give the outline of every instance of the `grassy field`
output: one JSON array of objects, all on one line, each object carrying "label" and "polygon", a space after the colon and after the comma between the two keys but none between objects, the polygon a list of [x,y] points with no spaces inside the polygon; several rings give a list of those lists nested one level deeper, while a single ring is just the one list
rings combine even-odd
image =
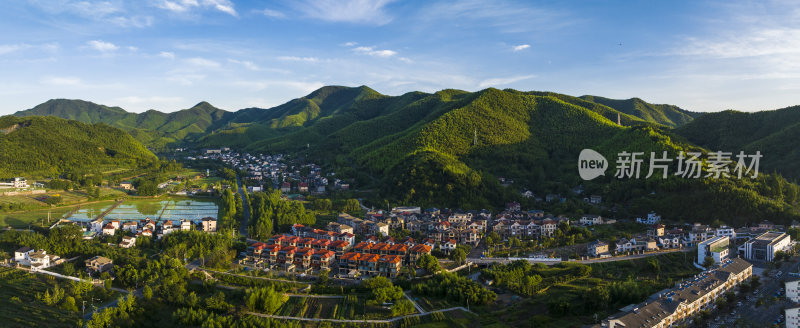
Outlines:
[{"label": "grassy field", "polygon": [[14,213],[4,213],[0,212],[0,227],[5,227],[10,226],[16,228],[27,228],[29,224],[36,226],[41,226],[43,219],[46,226],[47,224],[48,211],[50,212],[51,222],[52,223],[61,218],[65,214],[72,210],[76,206],[69,206],[67,207],[58,207],[50,209],[43,209]]},{"label": "grassy field", "polygon": [[344,298],[321,298],[292,296],[276,311],[275,315],[311,318],[345,319],[350,320],[373,319],[385,319],[391,317],[391,311],[380,306],[366,305],[364,296],[359,295],[350,295]]}]

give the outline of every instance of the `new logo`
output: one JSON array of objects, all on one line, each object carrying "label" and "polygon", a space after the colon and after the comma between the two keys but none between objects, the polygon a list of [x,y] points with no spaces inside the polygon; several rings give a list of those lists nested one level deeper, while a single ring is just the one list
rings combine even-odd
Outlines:
[{"label": "new logo", "polygon": [[583,149],[579,155],[578,164],[578,169],[580,177],[585,180],[591,180],[599,176],[604,175],[609,163],[604,156],[597,152],[591,149]]}]

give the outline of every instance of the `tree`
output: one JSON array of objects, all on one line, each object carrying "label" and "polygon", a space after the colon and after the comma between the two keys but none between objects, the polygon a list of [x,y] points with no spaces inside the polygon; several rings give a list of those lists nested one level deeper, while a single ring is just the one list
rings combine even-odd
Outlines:
[{"label": "tree", "polygon": [[375,304],[381,304],[393,301],[398,300],[404,297],[402,288],[398,286],[394,286],[388,278],[381,276],[376,277],[365,280],[362,284],[362,288],[369,292],[369,299]]},{"label": "tree", "polygon": [[143,292],[143,297],[144,299],[149,301],[153,296],[153,291],[151,287],[149,286],[144,286],[143,289],[142,294]]},{"label": "tree", "polygon": [[78,310],[75,299],[71,296],[68,296],[64,298],[64,300],[61,305],[61,308],[68,311],[77,312]]},{"label": "tree", "polygon": [[452,250],[450,254],[449,253],[449,258],[458,264],[462,264],[466,261],[467,253],[461,248],[457,248],[453,250]]},{"label": "tree", "polygon": [[703,267],[707,268],[708,269],[714,266],[715,262],[716,263],[712,256],[706,256],[704,259],[703,263]]},{"label": "tree", "polygon": [[415,311],[414,305],[410,301],[405,299],[401,299],[396,302],[391,306],[392,316],[399,316],[411,313]]},{"label": "tree", "polygon": [[437,272],[441,271],[441,267],[439,261],[433,256],[429,254],[423,254],[417,261],[417,266],[426,270],[429,274],[433,274]]},{"label": "tree", "polygon": [[588,310],[599,310],[603,309],[607,307],[610,299],[610,292],[606,287],[602,286],[596,286],[591,288],[586,295],[585,300]]}]

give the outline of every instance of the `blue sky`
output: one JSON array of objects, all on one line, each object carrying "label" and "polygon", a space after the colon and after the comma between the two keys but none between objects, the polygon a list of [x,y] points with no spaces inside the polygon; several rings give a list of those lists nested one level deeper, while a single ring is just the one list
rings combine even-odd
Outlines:
[{"label": "blue sky", "polygon": [[322,85],[367,85],[384,94],[396,95],[415,90],[430,92],[450,88],[474,91],[489,87],[550,91],[579,96],[589,94],[615,98],[639,97],[651,102],[674,104],[693,111],[745,110],[752,111],[800,105],[800,7],[791,1],[487,1],[294,0],[290,1],[186,0],[91,1],[57,0],[0,1],[0,115],[29,108],[52,98],[82,99],[138,112],[153,109],[167,112],[190,107],[203,99],[225,110],[274,106],[307,94]]}]

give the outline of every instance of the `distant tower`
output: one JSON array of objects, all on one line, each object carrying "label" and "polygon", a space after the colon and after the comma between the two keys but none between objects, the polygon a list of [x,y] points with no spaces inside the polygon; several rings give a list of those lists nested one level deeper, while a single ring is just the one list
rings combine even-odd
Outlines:
[{"label": "distant tower", "polygon": [[477,146],[477,129],[474,130],[473,146]]},{"label": "distant tower", "polygon": [[621,118],[619,112],[617,115],[617,124],[621,126]]}]

